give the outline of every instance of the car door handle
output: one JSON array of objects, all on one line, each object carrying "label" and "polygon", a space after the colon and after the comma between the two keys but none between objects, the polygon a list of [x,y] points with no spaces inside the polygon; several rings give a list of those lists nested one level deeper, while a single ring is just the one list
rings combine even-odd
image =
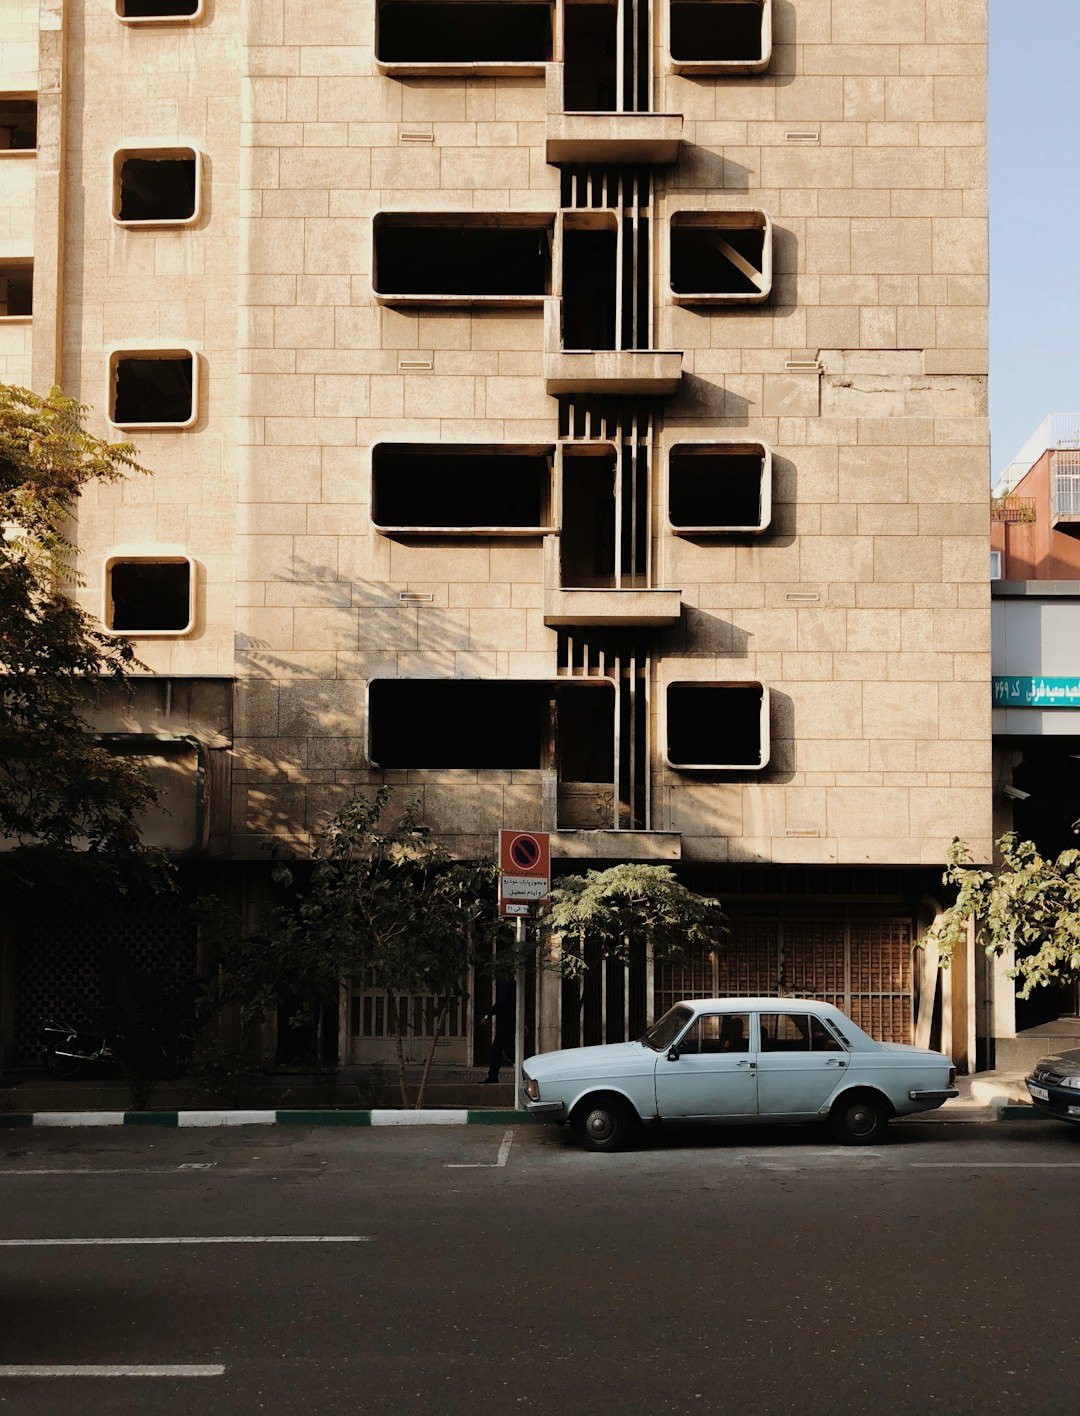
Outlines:
[{"label": "car door handle", "polygon": [[847,1065],[846,1059],[830,1058],[826,1060],[826,1065],[843,1068]]},{"label": "car door handle", "polygon": [[737,1062],[737,1066],[751,1069],[752,1070],[756,1068],[756,1062],[749,1060],[741,1060]]}]

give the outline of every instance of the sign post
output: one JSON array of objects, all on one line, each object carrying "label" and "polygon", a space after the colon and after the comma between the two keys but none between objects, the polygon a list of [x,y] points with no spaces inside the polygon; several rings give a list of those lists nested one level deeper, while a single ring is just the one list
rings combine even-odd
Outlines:
[{"label": "sign post", "polygon": [[517,959],[516,979],[515,1048],[515,1110],[522,1110],[519,1076],[524,1056],[525,1032],[525,986],[524,947],[526,940],[526,920],[532,907],[546,903],[550,887],[550,838],[547,832],[499,830],[499,910],[501,916],[514,918]]}]

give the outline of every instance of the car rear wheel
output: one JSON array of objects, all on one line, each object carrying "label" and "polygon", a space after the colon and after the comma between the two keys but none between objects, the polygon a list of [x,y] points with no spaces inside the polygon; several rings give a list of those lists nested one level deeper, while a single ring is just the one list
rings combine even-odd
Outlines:
[{"label": "car rear wheel", "polygon": [[583,1147],[592,1151],[613,1152],[624,1148],[629,1142],[636,1127],[636,1117],[629,1105],[617,1097],[598,1096],[584,1099],[575,1109],[571,1117],[571,1128],[576,1141]]},{"label": "car rear wheel", "polygon": [[834,1139],[844,1144],[861,1145],[878,1143],[883,1139],[891,1113],[885,1102],[879,1097],[870,1093],[852,1093],[841,1097],[835,1104],[830,1114],[830,1128]]}]

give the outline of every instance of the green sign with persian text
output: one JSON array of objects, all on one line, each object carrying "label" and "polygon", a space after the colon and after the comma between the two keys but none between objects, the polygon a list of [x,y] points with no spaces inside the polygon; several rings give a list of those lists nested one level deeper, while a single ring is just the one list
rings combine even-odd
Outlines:
[{"label": "green sign with persian text", "polygon": [[993,702],[995,707],[1031,707],[1036,708],[1067,707],[1080,708],[1080,678],[1073,677],[1017,676],[996,676],[992,678],[993,690]]}]

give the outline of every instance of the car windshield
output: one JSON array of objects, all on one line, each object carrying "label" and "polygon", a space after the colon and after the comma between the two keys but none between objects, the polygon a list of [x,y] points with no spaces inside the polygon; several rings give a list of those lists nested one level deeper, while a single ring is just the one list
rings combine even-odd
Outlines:
[{"label": "car windshield", "polygon": [[649,1028],[638,1040],[655,1051],[666,1051],[680,1034],[692,1015],[692,1010],[684,1005],[675,1005]]}]

